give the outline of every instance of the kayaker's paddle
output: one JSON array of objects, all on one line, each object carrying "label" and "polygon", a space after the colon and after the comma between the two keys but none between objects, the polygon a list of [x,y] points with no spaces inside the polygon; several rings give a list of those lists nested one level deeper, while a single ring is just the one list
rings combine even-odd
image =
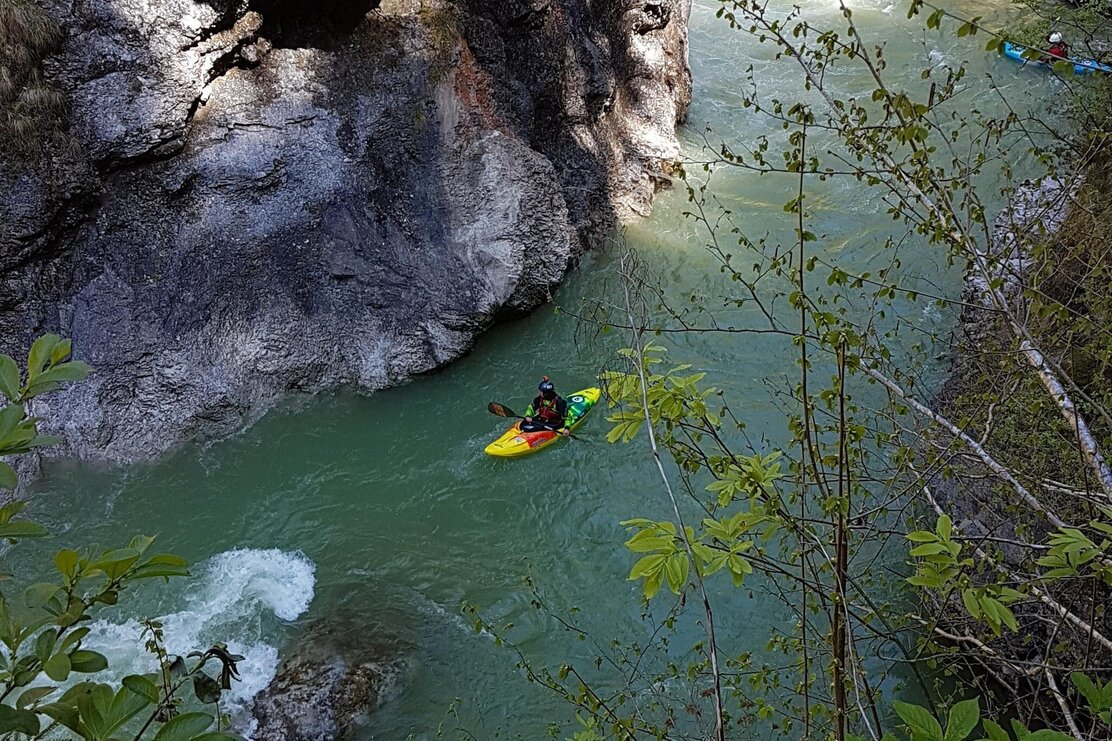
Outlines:
[{"label": "kayaker's paddle", "polygon": [[[508,407],[498,402],[493,401],[488,403],[488,411],[496,416],[514,418],[523,420],[526,418],[518,414]],[[534,424],[538,424],[550,430],[558,432],[558,430],[550,425],[534,422]],[[586,442],[588,441],[573,434],[569,433],[566,437]]]}]

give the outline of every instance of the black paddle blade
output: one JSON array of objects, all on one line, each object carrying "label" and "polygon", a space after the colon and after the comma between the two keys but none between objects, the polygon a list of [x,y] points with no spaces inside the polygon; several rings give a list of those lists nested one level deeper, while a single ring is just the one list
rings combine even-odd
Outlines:
[{"label": "black paddle blade", "polygon": [[513,410],[497,402],[492,401],[488,405],[488,411],[496,416],[505,417],[520,417]]}]

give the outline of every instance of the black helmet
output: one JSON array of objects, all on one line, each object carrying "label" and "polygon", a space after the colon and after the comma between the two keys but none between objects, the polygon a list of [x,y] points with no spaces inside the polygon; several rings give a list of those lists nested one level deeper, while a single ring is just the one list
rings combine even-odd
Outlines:
[{"label": "black helmet", "polygon": [[538,390],[544,393],[555,392],[555,385],[551,382],[547,376],[544,376],[542,381],[538,385]]}]

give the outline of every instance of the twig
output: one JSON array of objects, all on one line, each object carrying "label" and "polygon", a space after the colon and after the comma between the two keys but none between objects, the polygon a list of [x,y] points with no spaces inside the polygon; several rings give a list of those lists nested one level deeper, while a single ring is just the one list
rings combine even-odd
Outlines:
[{"label": "twig", "polygon": [[1064,715],[1073,736],[1079,741],[1085,741],[1081,733],[1061,691],[1060,691],[1052,671],[1047,667],[1045,674],[1048,684]]},{"label": "twig", "polygon": [[715,713],[715,741],[725,741],[725,734],[721,682],[717,655],[718,651],[714,625],[713,612],[691,543],[688,537],[678,503],[663,465],[652,423],[651,410],[648,398],[648,385],[643,362],[643,344],[641,338],[642,331],[635,319],[629,285],[630,277],[626,270],[627,252],[623,251],[619,260],[623,277],[622,283],[630,326],[638,326],[633,332],[633,357],[640,381],[642,406],[645,417],[645,427],[650,445],[651,454],[673,509],[684,546],[691,563],[694,580],[700,591],[705,615],[709,657],[713,679],[713,694]]}]

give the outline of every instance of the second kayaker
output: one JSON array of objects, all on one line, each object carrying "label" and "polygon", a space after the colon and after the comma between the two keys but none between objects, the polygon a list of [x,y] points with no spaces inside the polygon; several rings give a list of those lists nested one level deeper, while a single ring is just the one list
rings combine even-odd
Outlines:
[{"label": "second kayaker", "polygon": [[1061,59],[1068,59],[1070,51],[1068,45],[1064,42],[1062,34],[1058,32],[1052,32],[1048,37],[1048,53],[1052,58]]}]

